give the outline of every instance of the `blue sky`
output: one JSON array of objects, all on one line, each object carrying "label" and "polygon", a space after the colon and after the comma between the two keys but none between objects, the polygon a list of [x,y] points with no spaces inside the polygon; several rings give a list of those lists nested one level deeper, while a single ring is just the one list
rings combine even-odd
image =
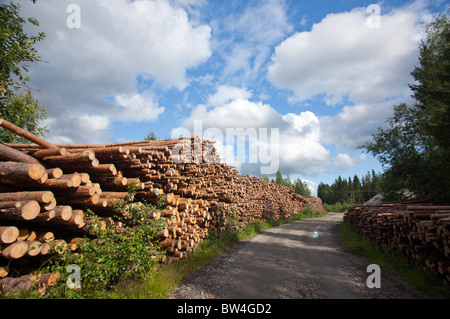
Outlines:
[{"label": "blue sky", "polygon": [[[35,16],[41,23],[39,30],[46,32],[47,38],[36,46],[45,63],[31,64],[30,71],[31,85],[41,103],[48,106],[49,118],[46,122],[50,130],[47,139],[56,143],[105,143],[141,140],[152,130],[161,139],[194,132],[195,124],[201,123],[202,132],[216,132],[219,139],[216,144],[224,159],[243,173],[260,174],[261,165],[253,163],[251,151],[266,149],[260,130],[278,129],[278,136],[271,135],[270,144],[279,154],[277,165],[283,174],[308,181],[314,190],[319,182],[332,183],[337,176],[363,175],[370,170],[382,171],[379,163],[368,154],[364,153],[357,147],[371,140],[371,136],[392,114],[392,105],[411,101],[408,83],[412,83],[411,71],[417,63],[418,45],[424,34],[424,25],[449,7],[444,1],[363,1],[347,0],[329,1],[267,0],[263,1],[151,0],[147,1],[103,0],[38,0],[36,4],[21,0],[23,16]],[[238,135],[235,144],[226,138],[227,129],[258,133],[255,141]],[[239,145],[247,145],[245,155],[238,152]],[[28,26],[26,30],[35,34],[36,28]]]}]

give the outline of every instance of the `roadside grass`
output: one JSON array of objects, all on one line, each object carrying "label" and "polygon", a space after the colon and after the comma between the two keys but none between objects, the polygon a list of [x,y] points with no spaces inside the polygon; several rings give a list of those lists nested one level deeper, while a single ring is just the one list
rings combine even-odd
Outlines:
[{"label": "roadside grass", "polygon": [[308,207],[302,212],[292,215],[288,220],[275,220],[255,221],[240,229],[230,228],[219,234],[212,234],[209,238],[202,241],[196,249],[194,253],[190,254],[189,259],[183,259],[167,264],[160,265],[156,272],[152,272],[148,277],[141,281],[125,281],[120,283],[112,290],[104,294],[103,298],[118,299],[168,299],[182,281],[190,276],[225,252],[226,249],[237,242],[242,241],[256,235],[265,230],[288,223],[300,220],[323,216],[327,214],[326,212],[318,212]]},{"label": "roadside grass", "polygon": [[354,205],[346,202],[342,203],[339,202],[334,204],[330,204],[324,203],[323,205],[325,210],[329,212],[343,212],[343,213],[347,212],[349,207]]},{"label": "roadside grass", "polygon": [[438,299],[446,299],[450,298],[450,293],[446,287],[444,287],[440,279],[432,273],[424,271],[421,267],[409,264],[404,256],[398,254],[383,252],[378,246],[373,244],[366,238],[359,235],[352,227],[345,222],[341,224],[340,232],[342,237],[344,248],[354,254],[362,256],[370,263],[376,264],[383,268],[387,268],[393,273],[399,276],[416,288],[422,291],[432,297]]}]

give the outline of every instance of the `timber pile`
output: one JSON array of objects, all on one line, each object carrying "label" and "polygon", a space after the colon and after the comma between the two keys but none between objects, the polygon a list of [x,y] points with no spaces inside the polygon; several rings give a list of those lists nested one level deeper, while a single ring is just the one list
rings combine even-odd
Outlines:
[{"label": "timber pile", "polygon": [[[160,212],[155,212],[150,218],[167,220],[168,226],[159,235],[160,244],[166,251],[169,260],[187,257],[208,234],[225,229],[227,223],[233,222],[236,227],[241,227],[252,221],[265,218],[289,218],[290,214],[302,211],[308,202],[305,198],[294,193],[293,189],[269,183],[256,177],[242,175],[232,167],[221,163],[212,142],[195,137],[98,145],[90,144],[51,144],[5,121],[0,119],[1,126],[29,140],[32,144],[0,144],[0,259],[0,278],[7,276],[10,270],[17,265],[32,269],[54,244],[67,249],[76,249],[80,237],[91,234],[92,221],[83,215],[89,208],[104,222],[115,222],[113,206],[115,201],[126,198],[128,186],[137,183],[136,202],[142,201],[156,203],[162,197],[165,203]],[[323,210],[320,200],[313,200],[316,210]]]},{"label": "timber pile", "polygon": [[383,203],[377,204],[352,206],[344,216],[344,220],[357,230],[361,234],[367,237],[386,251],[393,252],[400,252],[406,256],[409,262],[422,266],[440,276],[445,283],[450,283],[450,206],[423,201],[413,200],[412,201]]}]

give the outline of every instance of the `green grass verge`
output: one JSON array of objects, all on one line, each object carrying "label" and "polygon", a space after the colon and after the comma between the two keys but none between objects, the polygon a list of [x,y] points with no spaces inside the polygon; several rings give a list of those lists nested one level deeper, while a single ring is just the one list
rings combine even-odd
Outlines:
[{"label": "green grass verge", "polygon": [[399,254],[390,254],[381,250],[378,246],[373,244],[366,238],[360,236],[351,226],[344,222],[341,226],[340,230],[343,242],[344,248],[354,254],[360,255],[366,258],[368,262],[376,264],[383,268],[386,268],[403,278],[413,286],[434,298],[450,298],[450,293],[445,286],[443,287],[441,280],[433,274],[425,271],[420,267],[408,264],[408,263],[405,257]]},{"label": "green grass verge", "polygon": [[328,212],[347,212],[349,207],[353,205],[349,203],[340,203],[330,204],[324,203],[324,209]]},{"label": "green grass verge", "polygon": [[247,224],[245,228],[227,230],[219,235],[210,236],[208,239],[202,241],[194,252],[189,258],[176,261],[170,264],[162,264],[157,271],[152,273],[144,281],[123,281],[112,290],[104,294],[104,298],[133,299],[165,299],[169,297],[183,280],[191,275],[197,270],[203,267],[208,263],[216,259],[219,255],[223,254],[226,248],[238,242],[249,238],[267,229],[291,222],[311,218],[324,216],[327,213],[319,212],[307,208],[303,212],[292,215],[288,220],[276,220],[257,221]]}]

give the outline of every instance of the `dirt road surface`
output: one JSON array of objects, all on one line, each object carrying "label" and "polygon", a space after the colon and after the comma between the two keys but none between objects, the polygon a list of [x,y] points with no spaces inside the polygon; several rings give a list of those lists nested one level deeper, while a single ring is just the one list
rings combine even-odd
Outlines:
[{"label": "dirt road surface", "polygon": [[380,269],[380,280],[381,288],[368,288],[366,282],[371,273],[367,272],[368,262],[361,257],[351,254],[343,249],[339,229],[343,217],[343,213],[330,213],[324,217],[294,222],[267,230],[247,240],[235,244],[215,260],[196,272],[192,277],[185,280],[175,291],[170,299],[336,299],[396,299],[429,298],[384,269]]}]

